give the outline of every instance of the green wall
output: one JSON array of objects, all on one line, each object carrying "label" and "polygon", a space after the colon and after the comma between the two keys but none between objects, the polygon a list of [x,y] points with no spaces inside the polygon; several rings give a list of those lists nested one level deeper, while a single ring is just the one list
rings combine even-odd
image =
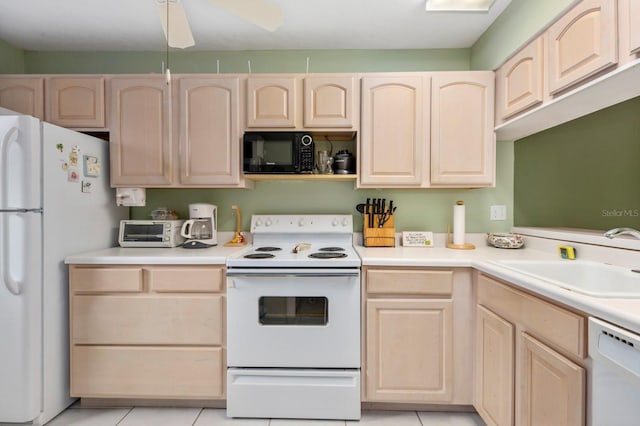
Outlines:
[{"label": "green wall", "polygon": [[605,230],[620,226],[640,228],[640,97],[639,97],[515,142],[515,204],[514,223],[519,226],[567,227]]},{"label": "green wall", "polygon": [[513,178],[513,143],[499,143],[497,149],[497,184],[495,188],[459,190],[411,190],[387,189],[383,190],[367,189],[354,190],[354,182],[262,181],[257,182],[254,190],[222,189],[147,189],[147,200],[146,207],[132,208],[132,218],[149,219],[151,210],[161,206],[174,209],[183,217],[188,216],[188,204],[196,202],[212,203],[219,207],[218,219],[221,230],[230,231],[235,229],[235,218],[230,205],[239,205],[243,215],[243,230],[249,229],[250,214],[283,213],[353,213],[356,230],[362,228],[362,220],[354,207],[368,198],[385,198],[393,201],[398,208],[395,220],[396,230],[429,230],[444,233],[452,219],[453,204],[458,200],[465,200],[468,232],[496,232],[507,231],[511,225],[511,220],[494,222],[489,221],[489,206],[495,204],[507,204],[508,213],[512,211]]},{"label": "green wall", "polygon": [[472,48],[471,53],[471,69],[496,69],[503,61],[520,47],[529,39],[538,32],[576,0],[513,0],[510,4],[487,31],[482,35]]},{"label": "green wall", "polygon": [[[266,51],[213,51],[207,52],[169,51],[169,62],[172,73],[216,73],[218,61],[220,73],[248,73],[248,61],[251,61],[251,72],[256,73],[306,73],[307,58],[309,58],[309,72],[352,72],[407,71],[468,70],[470,65],[470,49],[434,49],[430,50],[288,50]],[[26,51],[25,56],[25,65],[26,73],[104,73],[162,73],[162,62],[167,60],[164,52],[39,52]]]},{"label": "green wall", "polygon": [[25,73],[24,60],[24,50],[17,48],[2,40],[0,40],[0,74],[20,74]]}]

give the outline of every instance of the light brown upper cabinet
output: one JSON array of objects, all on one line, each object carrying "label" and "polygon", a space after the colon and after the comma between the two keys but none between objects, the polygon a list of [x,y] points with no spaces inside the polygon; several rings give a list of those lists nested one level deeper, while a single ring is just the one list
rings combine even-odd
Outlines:
[{"label": "light brown upper cabinet", "polygon": [[636,0],[629,0],[629,12],[628,16],[630,32],[630,53],[640,53],[640,3]]},{"label": "light brown upper cabinet", "polygon": [[490,71],[461,71],[459,72],[438,72],[432,74],[431,107],[431,133],[430,176],[431,186],[455,186],[468,187],[491,186],[495,184],[495,149],[494,118],[494,73]]},{"label": "light brown upper cabinet", "polygon": [[303,83],[304,115],[303,124],[305,128],[355,128],[358,115],[356,111],[357,107],[355,80],[354,76],[315,76],[305,77]]},{"label": "light brown upper cabinet", "polygon": [[496,121],[500,121],[543,102],[544,96],[544,50],[544,37],[539,37],[523,48],[507,61],[496,72]]},{"label": "light brown upper cabinet", "polygon": [[618,0],[618,29],[619,39],[620,65],[637,59],[640,53],[640,3],[636,0]]},{"label": "light brown upper cabinet", "polygon": [[165,186],[170,184],[172,179],[171,168],[172,155],[171,150],[171,127],[170,88],[163,76],[143,76],[138,77],[115,77],[110,80],[111,99],[110,114],[110,152],[111,186]]},{"label": "light brown upper cabinet", "polygon": [[44,119],[44,79],[39,77],[5,76],[0,78],[0,107],[6,108],[19,113],[33,116],[40,119]]},{"label": "light brown upper cabinet", "polygon": [[358,151],[360,160],[358,182],[360,187],[422,187],[428,163],[430,78],[427,74],[389,74],[362,77],[361,130],[360,144]]},{"label": "light brown upper cabinet", "polygon": [[549,71],[549,90],[551,94],[556,94],[609,67],[614,65],[618,62],[617,41],[617,2],[613,0],[583,0],[549,27],[547,34],[548,56],[547,60]]},{"label": "light brown upper cabinet", "polygon": [[358,128],[358,93],[355,74],[297,74],[295,75],[275,75],[249,76],[247,80],[247,129],[272,128],[287,130],[308,130],[312,129],[342,131]]},{"label": "light brown upper cabinet", "polygon": [[104,77],[75,77],[50,77],[45,80],[46,99],[45,120],[56,125],[71,128],[105,128],[105,98]]},{"label": "light brown upper cabinet", "polygon": [[295,128],[296,124],[296,90],[297,86],[295,77],[279,77],[275,76],[259,77],[250,76],[247,81],[247,128],[254,128],[270,127],[279,128]]},{"label": "light brown upper cabinet", "polygon": [[179,167],[180,185],[237,185],[240,181],[240,81],[238,77],[212,77],[192,78],[184,76],[178,79],[179,91]]}]

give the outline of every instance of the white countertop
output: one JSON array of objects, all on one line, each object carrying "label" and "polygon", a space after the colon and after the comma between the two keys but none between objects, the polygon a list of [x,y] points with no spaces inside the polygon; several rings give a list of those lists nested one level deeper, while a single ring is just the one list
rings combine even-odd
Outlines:
[{"label": "white countertop", "polygon": [[602,262],[640,270],[640,251],[610,247],[594,246],[572,241],[564,241],[559,239],[555,233],[551,239],[547,236],[540,238],[533,236],[525,237],[525,248],[515,250],[494,248],[486,245],[483,234],[472,234],[467,237],[467,241],[476,245],[475,250],[457,250],[445,248],[443,237],[434,237],[435,247],[420,247],[368,248],[356,244],[356,249],[361,258],[363,266],[449,267],[470,267],[508,282],[523,289],[555,301],[571,308],[631,330],[640,334],[640,297],[635,299],[624,299],[593,297],[571,291],[524,273],[519,273],[494,262],[502,260],[558,260],[557,246],[569,244],[577,249],[578,259]]},{"label": "white countertop", "polygon": [[[525,239],[525,248],[514,250],[493,248],[486,245],[483,234],[469,234],[467,241],[476,244],[475,250],[459,250],[449,249],[444,246],[444,235],[434,236],[435,248],[411,247],[369,248],[356,244],[356,250],[361,258],[363,266],[462,267],[473,268],[514,284],[516,286],[550,299],[574,309],[616,324],[640,334],[640,299],[617,299],[586,296],[554,285],[526,274],[516,272],[494,262],[501,260],[558,260],[557,244],[569,244],[577,248],[579,259],[598,261],[627,267],[640,268],[640,251],[627,249],[593,246],[576,242],[530,236]],[[64,261],[68,264],[213,264],[224,265],[227,257],[249,247],[225,247],[221,245],[205,249],[161,248],[111,248],[69,256]]]},{"label": "white countertop", "polygon": [[202,249],[185,249],[181,247],[171,248],[125,248],[117,247],[83,253],[75,255],[69,256],[65,259],[65,264],[82,264],[105,265],[128,264],[183,264],[187,265],[202,264],[206,264],[225,265],[227,257],[247,247],[226,247],[219,245],[213,247]]}]

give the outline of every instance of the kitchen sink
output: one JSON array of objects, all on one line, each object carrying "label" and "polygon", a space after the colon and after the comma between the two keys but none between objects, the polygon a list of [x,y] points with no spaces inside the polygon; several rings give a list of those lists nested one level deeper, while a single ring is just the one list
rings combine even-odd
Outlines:
[{"label": "kitchen sink", "polygon": [[634,272],[630,269],[591,261],[573,261],[567,260],[543,261],[506,260],[494,262],[511,270],[529,275],[571,291],[595,297],[612,298],[640,298],[640,273]]}]

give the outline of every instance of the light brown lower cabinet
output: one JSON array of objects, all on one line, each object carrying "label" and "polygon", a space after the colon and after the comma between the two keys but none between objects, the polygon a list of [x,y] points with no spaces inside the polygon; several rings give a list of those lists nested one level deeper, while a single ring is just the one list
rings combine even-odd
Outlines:
[{"label": "light brown lower cabinet", "polygon": [[477,279],[475,382],[474,406],[487,425],[506,426],[581,426],[585,424],[586,412],[586,316],[572,311],[532,295],[515,289],[506,284],[479,273]]},{"label": "light brown lower cabinet", "polygon": [[514,326],[510,323],[481,306],[477,307],[477,326],[476,331],[477,347],[475,355],[476,359],[476,409],[488,425],[513,425],[514,411],[514,350],[515,346],[514,333]]},{"label": "light brown lower cabinet", "polygon": [[87,398],[174,399],[203,399],[212,400],[225,398],[225,371],[226,367],[225,324],[224,266],[105,265],[71,265],[70,270],[70,376],[71,396]]},{"label": "light brown lower cabinet", "polygon": [[363,401],[385,403],[454,404],[471,404],[469,385],[472,379],[472,336],[470,311],[471,307],[471,273],[467,270],[444,270],[417,268],[365,267],[363,271],[363,322],[365,331],[363,335]]}]

